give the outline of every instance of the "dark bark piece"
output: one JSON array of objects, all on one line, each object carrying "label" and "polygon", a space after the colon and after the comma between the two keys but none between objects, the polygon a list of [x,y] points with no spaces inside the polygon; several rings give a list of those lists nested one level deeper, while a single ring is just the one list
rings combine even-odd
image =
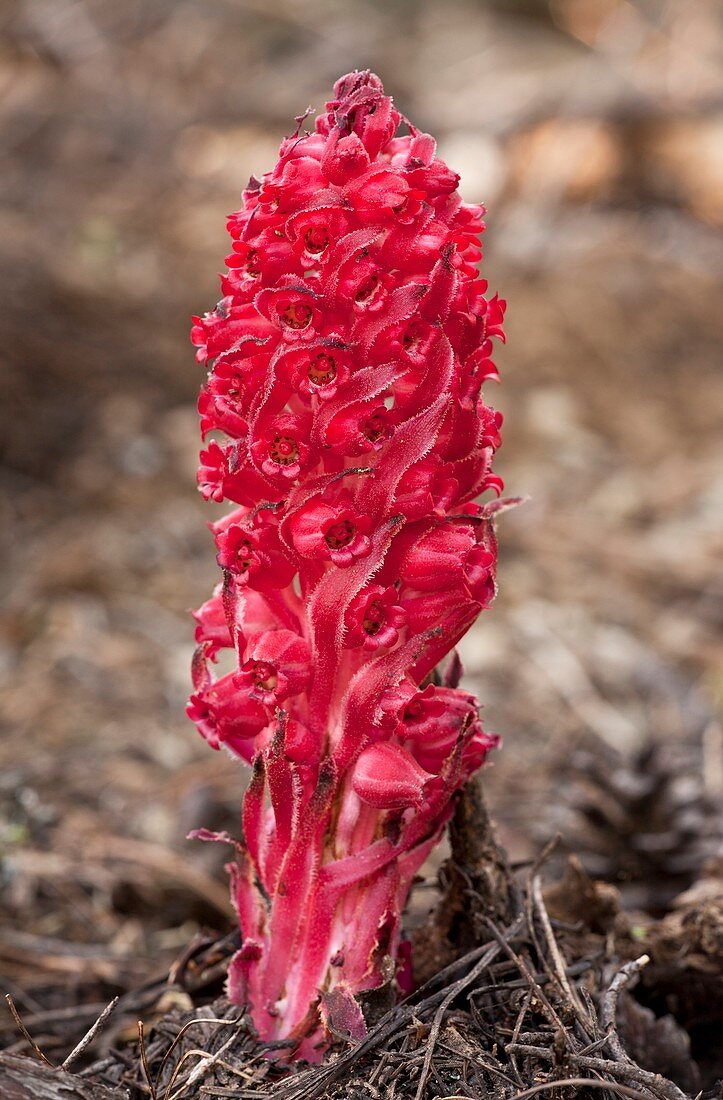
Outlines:
[{"label": "dark bark piece", "polygon": [[500,925],[510,923],[517,911],[518,900],[514,895],[515,887],[506,855],[496,839],[494,825],[488,813],[479,779],[473,779],[457,796],[454,815],[449,828],[451,858],[444,864],[445,893],[431,919],[413,934],[414,978],[421,984],[466,950],[472,949],[487,936],[487,918]]},{"label": "dark bark piece", "polygon": [[5,1100],[129,1100],[126,1090],[112,1089],[58,1069],[54,1069],[32,1058],[0,1053],[0,1096]]},{"label": "dark bark piece", "polygon": [[[458,797],[454,816],[450,824],[450,843],[452,852],[451,869],[457,871],[456,888],[465,898],[460,907],[463,912],[472,909],[473,915],[490,917],[500,924],[508,923],[515,914],[516,908],[513,893],[513,881],[506,853],[497,841],[494,824],[488,812],[479,778],[473,778]],[[478,941],[482,928],[474,928],[472,946]]]}]

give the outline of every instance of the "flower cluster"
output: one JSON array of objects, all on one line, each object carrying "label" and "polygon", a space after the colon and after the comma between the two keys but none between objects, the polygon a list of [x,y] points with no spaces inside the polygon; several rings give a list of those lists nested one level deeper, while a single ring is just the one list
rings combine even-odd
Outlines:
[{"label": "flower cluster", "polygon": [[[400,915],[414,876],[451,816],[452,796],[481,764],[495,739],[481,730],[475,698],[458,688],[459,663],[453,655],[442,673],[436,669],[495,593],[494,504],[474,503],[486,489],[499,496],[501,481],[491,470],[502,417],[481,401],[481,385],[497,375],[490,357],[493,337],[501,337],[504,301],[485,297],[486,283],[478,277],[483,209],[461,203],[457,177],[436,154],[434,139],[403,120],[375,75],[356,71],[341,79],[312,133],[298,132],[283,142],[274,171],[250,182],[228,226],[233,242],[218,306],[195,322],[192,337],[209,374],[199,400],[202,435],[214,434],[201,454],[199,486],[205,498],[236,505],[212,527],[223,578],[212,598],[195,613],[197,644],[189,714],[213,749],[223,747],[252,766],[231,885],[244,939],[228,974],[230,998],[250,1005],[261,1036],[296,1041],[298,1056],[319,1057],[328,1024],[362,1035],[364,1022],[352,994],[379,985],[399,958]],[[223,649],[235,654],[235,670],[216,676],[214,665]]]}]

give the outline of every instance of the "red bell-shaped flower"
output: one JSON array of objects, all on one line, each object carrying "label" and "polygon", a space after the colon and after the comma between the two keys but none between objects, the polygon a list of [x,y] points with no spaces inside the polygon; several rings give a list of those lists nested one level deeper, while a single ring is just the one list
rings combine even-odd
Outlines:
[{"label": "red bell-shaped flower", "polygon": [[368,534],[371,528],[371,518],[359,512],[348,494],[343,494],[332,504],[319,498],[309,501],[290,517],[289,526],[294,547],[302,557],[330,561],[342,568],[351,565],[355,559],[369,555],[371,544]]},{"label": "red bell-shaped flower", "polygon": [[263,632],[248,639],[240,672],[234,677],[238,686],[249,691],[252,697],[268,705],[274,705],[282,702],[289,696],[297,695],[304,690],[310,675],[310,652],[308,644],[304,639],[285,628]]}]

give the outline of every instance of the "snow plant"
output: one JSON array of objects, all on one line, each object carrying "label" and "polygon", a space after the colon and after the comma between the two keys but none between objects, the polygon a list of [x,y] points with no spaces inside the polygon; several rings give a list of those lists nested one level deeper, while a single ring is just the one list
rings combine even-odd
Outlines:
[{"label": "snow plant", "polygon": [[[501,416],[479,397],[483,383],[496,377],[491,340],[502,335],[504,301],[485,297],[487,283],[478,276],[483,208],[460,201],[457,175],[436,154],[435,140],[401,117],[376,76],[367,71],[343,76],[311,133],[302,129],[283,141],[274,170],[248,183],[241,209],[227,223],[233,242],[218,306],[194,321],[193,340],[209,373],[199,400],[202,437],[213,437],[202,452],[198,481],[203,497],[235,507],[211,525],[224,579],[198,612],[190,716],[213,749],[223,748],[252,766],[231,877],[243,941],[229,968],[230,1000],[249,1005],[258,1031],[265,1040],[287,1040],[295,1056],[320,1058],[331,1029],[363,1035],[364,1021],[353,994],[383,984],[400,965],[400,918],[413,878],[439,839],[459,791],[496,741],[480,725],[476,698],[458,687],[460,667],[452,648],[495,595],[494,503],[474,503],[479,494],[502,490],[491,463],[500,441]],[[230,651],[231,671],[218,672],[221,651]],[[202,831],[203,839],[231,839]]]}]

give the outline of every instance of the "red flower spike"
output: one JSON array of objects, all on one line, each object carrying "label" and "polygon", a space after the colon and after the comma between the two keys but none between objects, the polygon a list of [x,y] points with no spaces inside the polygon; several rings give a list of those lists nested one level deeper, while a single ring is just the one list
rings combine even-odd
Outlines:
[{"label": "red flower spike", "polygon": [[[232,873],[232,894],[244,940],[229,969],[228,992],[232,1002],[248,1004],[262,1039],[291,1041],[293,1056],[319,1060],[331,1036],[362,1039],[366,1027],[355,994],[386,981],[388,956],[405,960],[405,989],[409,989],[409,951],[400,944],[401,915],[413,878],[452,814],[452,799],[497,743],[480,725],[475,697],[460,689],[454,645],[496,593],[495,504],[476,505],[477,493],[500,494],[502,482],[492,469],[502,418],[479,397],[486,380],[497,380],[491,345],[503,336],[504,301],[486,297],[486,284],[477,274],[484,210],[461,203],[457,174],[437,157],[434,139],[411,126],[399,135],[401,117],[376,76],[367,71],[343,76],[311,133],[301,130],[283,141],[273,171],[250,181],[227,225],[232,239],[219,305],[193,322],[192,340],[208,372],[198,400],[202,437],[215,433],[202,452],[197,484],[205,499],[238,505],[211,525],[224,581],[195,615],[197,643],[189,715],[212,747],[223,747],[253,766]],[[237,657],[236,671],[213,678],[220,652]],[[429,673],[444,660],[449,672],[429,685]]]}]

